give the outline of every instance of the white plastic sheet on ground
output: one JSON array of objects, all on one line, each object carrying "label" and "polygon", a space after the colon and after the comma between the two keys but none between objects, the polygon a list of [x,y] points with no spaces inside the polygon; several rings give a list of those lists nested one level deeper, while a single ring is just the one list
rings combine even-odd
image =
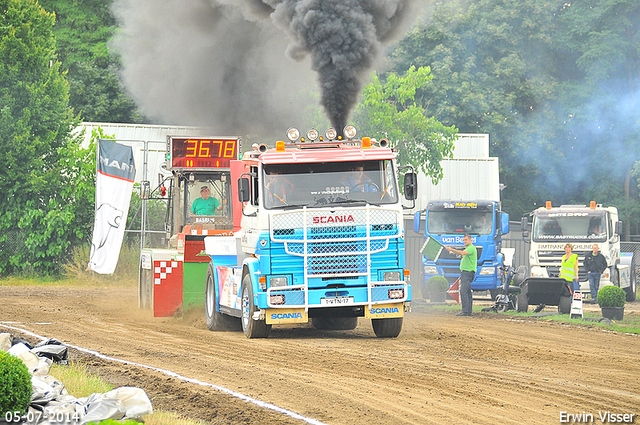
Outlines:
[{"label": "white plastic sheet on ground", "polygon": [[[37,420],[29,423],[35,425],[51,425],[60,423],[60,418],[78,418],[77,422],[73,421],[68,422],[81,425],[94,421],[113,419],[117,420],[136,419],[153,413],[151,401],[143,389],[132,387],[121,387],[103,394],[95,393],[87,397],[79,398],[69,395],[62,382],[47,374],[53,361],[49,356],[60,354],[64,345],[56,340],[50,340],[32,349],[20,342],[11,346],[11,335],[7,333],[0,333],[0,350],[6,351],[23,360],[32,376],[33,395],[29,410]],[[66,362],[66,350],[63,361]]]}]

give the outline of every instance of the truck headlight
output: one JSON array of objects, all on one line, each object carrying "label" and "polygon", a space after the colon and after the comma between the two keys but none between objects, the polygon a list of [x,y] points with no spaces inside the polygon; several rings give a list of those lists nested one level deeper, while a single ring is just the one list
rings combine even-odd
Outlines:
[{"label": "truck headlight", "polygon": [[298,140],[300,136],[300,133],[298,129],[292,127],[287,130],[287,138],[292,142],[294,142]]},{"label": "truck headlight", "polygon": [[398,271],[392,271],[388,272],[384,272],[383,275],[383,281],[401,281],[402,279],[401,273]]},{"label": "truck headlight", "polygon": [[400,288],[398,289],[390,289],[388,292],[388,298],[391,299],[400,299],[404,298],[404,289]]},{"label": "truck headlight", "polygon": [[433,275],[439,274],[438,273],[437,268],[434,266],[425,266],[424,269],[424,274]]},{"label": "truck headlight", "polygon": [[326,130],[325,135],[326,140],[330,141],[334,140],[337,136],[337,133],[335,129],[334,128],[330,128]]},{"label": "truck headlight", "polygon": [[479,274],[482,275],[494,275],[495,273],[495,267],[482,267]]},{"label": "truck headlight", "polygon": [[275,277],[271,277],[269,281],[270,285],[270,287],[274,287],[287,286],[287,278],[283,276],[277,276]]},{"label": "truck headlight", "polygon": [[285,304],[285,295],[283,294],[271,294],[270,297],[270,304],[273,305],[281,305]]}]

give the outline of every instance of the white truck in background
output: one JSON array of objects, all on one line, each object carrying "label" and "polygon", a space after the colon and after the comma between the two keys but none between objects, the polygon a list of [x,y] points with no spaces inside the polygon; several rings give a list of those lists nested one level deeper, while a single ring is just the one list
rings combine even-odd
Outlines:
[{"label": "white truck in background", "polygon": [[[598,244],[600,251],[606,259],[608,267],[601,276],[600,287],[607,285],[615,285],[625,290],[627,301],[634,301],[636,297],[635,273],[631,273],[632,254],[621,255],[620,234],[621,225],[616,207],[607,207],[591,202],[589,206],[581,205],[564,205],[553,208],[551,202],[547,202],[545,207],[541,207],[525,215],[522,219],[523,238],[530,243],[529,260],[531,277],[558,277],[565,244],[571,243],[574,251],[578,256],[580,289],[585,295],[590,292],[584,261],[585,255],[592,250],[593,244]],[[531,232],[528,231],[528,216],[532,217]]]}]

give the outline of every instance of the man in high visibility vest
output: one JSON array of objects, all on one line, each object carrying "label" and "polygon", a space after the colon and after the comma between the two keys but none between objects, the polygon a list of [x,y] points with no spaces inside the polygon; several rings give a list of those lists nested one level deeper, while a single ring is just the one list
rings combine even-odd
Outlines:
[{"label": "man in high visibility vest", "polygon": [[572,287],[574,291],[580,289],[578,279],[578,255],[571,252],[573,247],[571,243],[567,243],[565,246],[565,254],[562,258],[560,273],[560,277],[568,281],[573,283],[571,287]]}]

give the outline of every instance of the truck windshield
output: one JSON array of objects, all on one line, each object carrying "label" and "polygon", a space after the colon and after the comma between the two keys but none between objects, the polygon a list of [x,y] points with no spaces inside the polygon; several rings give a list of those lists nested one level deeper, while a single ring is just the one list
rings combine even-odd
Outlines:
[{"label": "truck windshield", "polygon": [[547,213],[536,213],[533,220],[532,237],[534,241],[560,241],[569,240],[602,242],[607,240],[607,232],[605,214],[604,212],[551,212]]},{"label": "truck windshield", "polygon": [[334,205],[365,204],[393,204],[398,202],[398,193],[396,179],[392,162],[387,159],[377,161],[308,163],[264,164],[262,172],[262,198],[266,209],[294,207],[318,207]]},{"label": "truck windshield", "polygon": [[491,234],[492,230],[492,211],[477,211],[466,209],[452,209],[443,211],[428,211],[428,220],[427,225],[429,234],[463,234],[467,233],[480,235]]}]

